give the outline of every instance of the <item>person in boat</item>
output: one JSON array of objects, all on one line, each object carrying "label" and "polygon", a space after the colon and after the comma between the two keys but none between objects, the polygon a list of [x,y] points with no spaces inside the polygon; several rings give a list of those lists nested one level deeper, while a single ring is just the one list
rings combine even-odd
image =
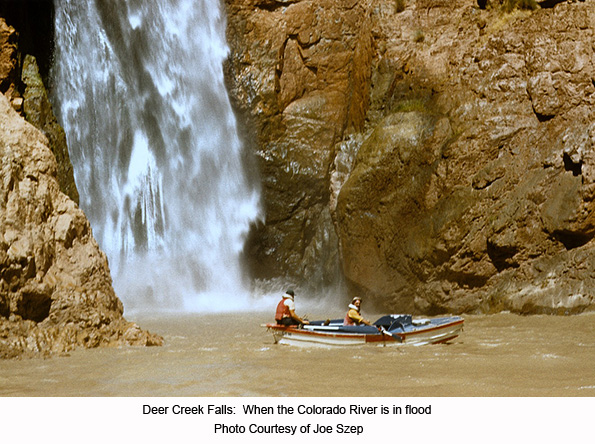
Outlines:
[{"label": "person in boat", "polygon": [[301,318],[297,315],[295,311],[295,307],[294,298],[295,294],[293,290],[289,289],[283,296],[277,307],[276,312],[275,319],[278,324],[287,326],[292,325],[298,325],[309,324],[309,321]]},{"label": "person in boat", "polygon": [[371,321],[364,319],[360,312],[361,306],[361,297],[354,297],[352,301],[349,305],[349,309],[345,317],[343,324],[347,326],[352,325],[365,325],[372,326]]}]

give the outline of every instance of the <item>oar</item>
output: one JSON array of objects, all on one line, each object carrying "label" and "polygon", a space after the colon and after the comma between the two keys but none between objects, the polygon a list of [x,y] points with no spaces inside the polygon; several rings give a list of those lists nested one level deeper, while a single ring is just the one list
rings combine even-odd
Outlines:
[{"label": "oar", "polygon": [[380,330],[383,334],[388,335],[394,338],[397,342],[402,343],[403,339],[398,335],[397,334],[393,334],[389,332],[382,326],[380,326]]}]

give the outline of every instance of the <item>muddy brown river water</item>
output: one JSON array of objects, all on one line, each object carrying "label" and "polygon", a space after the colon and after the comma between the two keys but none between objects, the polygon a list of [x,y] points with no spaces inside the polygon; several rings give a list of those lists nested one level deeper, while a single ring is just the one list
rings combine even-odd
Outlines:
[{"label": "muddy brown river water", "polygon": [[164,347],[77,350],[67,356],[45,359],[0,361],[0,396],[8,397],[127,397],[131,396],[178,397],[513,397],[595,397],[595,313],[566,317],[538,316],[519,316],[505,313],[487,316],[466,316],[463,334],[447,345],[381,347],[371,346],[332,348],[298,348],[274,344],[271,335],[259,325],[270,320],[270,313],[138,316],[134,319],[144,328],[162,334],[166,341]]}]

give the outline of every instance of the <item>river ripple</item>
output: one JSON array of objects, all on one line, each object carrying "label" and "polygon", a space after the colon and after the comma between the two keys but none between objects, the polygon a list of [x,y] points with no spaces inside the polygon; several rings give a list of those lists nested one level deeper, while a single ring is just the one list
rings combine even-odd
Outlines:
[{"label": "river ripple", "polygon": [[360,346],[352,348],[307,348],[275,345],[270,334],[259,325],[270,320],[269,313],[232,314],[139,316],[134,319],[144,328],[163,335],[166,341],[164,347],[77,350],[64,357],[15,361],[0,361],[0,396],[187,396],[326,397],[360,396],[364,397],[443,396],[595,396],[595,313],[567,317],[533,316],[524,317],[505,313],[487,316],[466,316],[463,334],[447,345],[382,347]]}]

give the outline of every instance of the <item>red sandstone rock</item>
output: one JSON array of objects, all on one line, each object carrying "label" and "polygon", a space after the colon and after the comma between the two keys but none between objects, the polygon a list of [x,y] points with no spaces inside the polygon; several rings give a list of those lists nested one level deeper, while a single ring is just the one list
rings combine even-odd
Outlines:
[{"label": "red sandstone rock", "polygon": [[132,345],[160,345],[163,338],[141,330],[123,318],[123,307],[113,290],[107,259],[96,243],[85,215],[71,199],[61,192],[56,178],[57,164],[45,136],[15,112],[4,95],[0,95],[0,358],[65,352],[80,346],[86,347]]},{"label": "red sandstone rock", "polygon": [[473,1],[407,1],[402,11],[394,1],[294,2],[227,0],[231,53],[227,73],[232,95],[252,128],[263,181],[267,210],[265,223],[254,235],[249,253],[262,268],[253,267],[263,278],[284,275],[306,285],[332,281],[333,260],[339,258],[351,292],[364,295],[384,309],[426,312],[491,312],[505,309],[523,313],[574,313],[595,308],[594,199],[593,168],[595,104],[594,9],[593,2],[561,2],[552,8],[505,13],[496,6],[482,11]]}]

